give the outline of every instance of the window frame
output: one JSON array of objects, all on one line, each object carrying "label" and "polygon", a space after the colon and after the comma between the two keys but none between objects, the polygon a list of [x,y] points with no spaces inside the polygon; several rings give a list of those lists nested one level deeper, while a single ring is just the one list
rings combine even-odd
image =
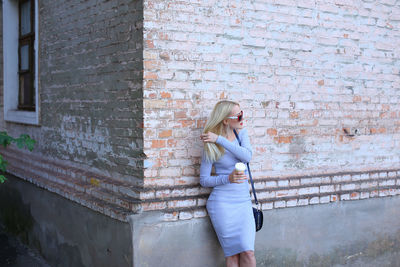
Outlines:
[{"label": "window frame", "polygon": [[39,35],[39,11],[38,4],[39,0],[31,0],[32,5],[34,5],[34,15],[30,18],[34,20],[34,24],[30,26],[33,32],[34,30],[34,39],[32,43],[31,49],[33,49],[32,57],[32,65],[33,75],[31,79],[34,83],[34,100],[35,110],[28,110],[18,109],[19,99],[19,36],[20,32],[19,13],[19,0],[3,0],[2,3],[3,21],[7,21],[7,23],[3,23],[3,111],[4,121],[6,122],[31,125],[40,126],[40,93],[39,66],[38,50],[40,44]]},{"label": "window frame", "polygon": [[[18,44],[18,82],[19,86],[18,95],[18,110],[28,110],[35,111],[34,94],[35,90],[34,79],[35,72],[34,63],[35,57],[34,53],[35,27],[35,0],[19,0],[18,3],[19,8],[18,15],[18,33],[19,37]],[[22,29],[22,17],[21,15],[22,5],[27,2],[30,2],[30,28],[28,34],[21,35]],[[21,76],[28,73],[30,77],[29,84],[29,89],[32,99],[30,99],[30,105],[24,105],[22,102],[22,96],[25,92],[25,88],[21,88]],[[27,44],[29,48],[29,65],[28,70],[21,70],[21,47]]]}]

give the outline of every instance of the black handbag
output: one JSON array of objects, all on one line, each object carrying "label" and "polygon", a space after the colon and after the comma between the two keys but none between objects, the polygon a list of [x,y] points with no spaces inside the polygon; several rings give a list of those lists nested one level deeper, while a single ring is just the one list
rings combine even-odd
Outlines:
[{"label": "black handbag", "polygon": [[[253,213],[255,221],[256,231],[258,231],[262,228],[263,224],[263,213],[261,208],[259,207],[260,205],[257,199],[256,194],[256,193],[250,170],[249,163],[247,163],[248,170],[251,183],[252,187],[253,194],[254,196],[256,206],[257,204],[257,208],[256,208],[253,207]],[[240,146],[241,146],[241,142],[235,129],[233,129],[233,130],[238,141]]]}]

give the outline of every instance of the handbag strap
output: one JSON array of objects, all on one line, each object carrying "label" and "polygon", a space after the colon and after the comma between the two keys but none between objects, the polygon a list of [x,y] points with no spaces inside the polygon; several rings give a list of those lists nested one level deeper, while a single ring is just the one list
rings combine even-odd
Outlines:
[{"label": "handbag strap", "polygon": [[[251,183],[253,192],[256,205],[258,205],[258,201],[256,195],[256,193],[253,180],[252,177],[249,165],[249,163],[247,163],[248,170]],[[240,146],[241,146],[241,142],[235,129],[233,129],[235,135],[238,141]]]}]

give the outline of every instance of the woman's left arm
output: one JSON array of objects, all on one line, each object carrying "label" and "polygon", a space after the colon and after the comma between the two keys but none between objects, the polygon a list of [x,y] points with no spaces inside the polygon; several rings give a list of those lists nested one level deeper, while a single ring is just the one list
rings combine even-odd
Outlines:
[{"label": "woman's left arm", "polygon": [[247,129],[243,128],[238,134],[239,137],[241,141],[241,147],[237,144],[231,142],[224,137],[220,135],[218,137],[216,141],[216,143],[221,145],[226,149],[232,153],[239,159],[243,162],[246,163],[250,162],[250,161],[252,157],[252,149]]}]

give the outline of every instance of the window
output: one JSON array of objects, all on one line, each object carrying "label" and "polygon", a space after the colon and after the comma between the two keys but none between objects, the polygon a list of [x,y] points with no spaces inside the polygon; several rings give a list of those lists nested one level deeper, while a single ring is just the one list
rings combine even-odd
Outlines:
[{"label": "window", "polygon": [[3,49],[4,83],[4,118],[6,121],[37,125],[39,124],[38,87],[38,25],[38,0],[3,0],[3,21],[8,22],[3,24]]},{"label": "window", "polygon": [[23,0],[19,2],[19,57],[18,55],[19,63],[19,98],[18,109],[25,110],[35,110],[35,104],[34,83],[33,79],[34,75],[34,64],[33,66],[34,58],[34,41],[35,37],[34,30],[34,5],[31,0]]}]

